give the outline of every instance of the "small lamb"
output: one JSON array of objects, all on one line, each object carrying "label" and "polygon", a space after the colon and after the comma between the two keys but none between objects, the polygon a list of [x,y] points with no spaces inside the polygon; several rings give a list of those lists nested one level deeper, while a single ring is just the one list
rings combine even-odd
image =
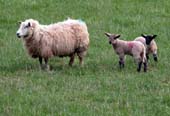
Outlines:
[{"label": "small lamb", "polygon": [[146,50],[145,52],[145,47],[141,42],[137,41],[126,41],[118,39],[116,39],[120,37],[120,35],[119,34],[115,34],[105,33],[105,34],[109,39],[109,43],[112,44],[112,45],[114,49],[117,54],[118,56],[119,54],[119,64],[120,68],[124,67],[124,63],[125,55],[129,55],[133,56],[135,60],[138,64],[137,71],[140,72],[142,65],[143,63],[144,65],[144,72],[148,71],[147,70],[147,62],[145,54]]},{"label": "small lamb", "polygon": [[154,39],[158,36],[156,35],[147,35],[141,34],[141,37],[137,37],[135,40],[135,41],[139,41],[143,43],[145,45],[146,49],[146,57],[148,61],[149,59],[149,54],[153,54],[154,61],[157,62],[158,61],[157,52],[157,45]]}]

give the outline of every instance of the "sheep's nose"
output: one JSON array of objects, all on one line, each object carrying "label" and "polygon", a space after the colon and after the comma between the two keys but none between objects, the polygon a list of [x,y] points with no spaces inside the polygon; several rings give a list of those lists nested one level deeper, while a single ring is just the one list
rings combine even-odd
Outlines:
[{"label": "sheep's nose", "polygon": [[19,33],[16,33],[17,37],[20,38],[21,37]]}]

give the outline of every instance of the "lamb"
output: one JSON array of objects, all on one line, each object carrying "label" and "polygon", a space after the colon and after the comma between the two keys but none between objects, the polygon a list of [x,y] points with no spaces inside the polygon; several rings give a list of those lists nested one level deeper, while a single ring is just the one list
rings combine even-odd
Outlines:
[{"label": "lamb", "polygon": [[158,61],[157,52],[157,45],[154,39],[158,36],[156,35],[147,35],[141,34],[141,37],[139,37],[135,38],[135,41],[139,41],[143,43],[145,45],[146,49],[146,57],[148,61],[149,59],[149,54],[153,54],[154,61],[157,62]]},{"label": "lamb", "polygon": [[[77,54],[81,65],[83,64],[83,59],[87,52],[90,40],[89,39],[89,35],[88,30],[86,25],[84,21],[78,20],[68,19],[62,22],[60,22],[53,24],[47,25],[43,25],[39,24],[39,22],[33,19],[28,19],[23,22],[20,23],[20,26],[16,34],[16,35],[24,41],[25,48],[26,48],[29,55],[33,58],[39,58],[40,67],[43,69],[49,69],[48,61],[50,57],[57,56],[62,57],[69,56],[70,58],[69,65],[72,66],[76,54]],[[45,62],[45,66],[43,63],[43,58]]]},{"label": "lamb", "polygon": [[145,54],[146,50],[145,52],[145,47],[141,42],[137,41],[126,41],[118,39],[120,36],[119,34],[115,34],[105,33],[105,34],[109,39],[109,43],[112,44],[113,47],[115,51],[119,57],[119,64],[120,68],[123,68],[124,67],[124,63],[125,55],[129,55],[133,56],[135,60],[138,64],[137,71],[140,72],[142,65],[143,63],[144,65],[144,72],[148,71],[147,70],[147,62]]}]

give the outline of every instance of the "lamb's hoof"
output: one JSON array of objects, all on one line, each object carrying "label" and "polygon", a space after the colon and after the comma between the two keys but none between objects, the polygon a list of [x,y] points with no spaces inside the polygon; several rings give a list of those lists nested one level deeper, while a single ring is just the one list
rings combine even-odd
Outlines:
[{"label": "lamb's hoof", "polygon": [[154,61],[157,62],[158,62],[158,61],[157,57],[154,57]]},{"label": "lamb's hoof", "polygon": [[137,69],[137,72],[140,72],[140,69]]},{"label": "lamb's hoof", "polygon": [[74,65],[70,63],[69,62],[69,66],[72,67]]},{"label": "lamb's hoof", "polygon": [[84,63],[79,63],[79,67],[82,68],[84,67]]}]

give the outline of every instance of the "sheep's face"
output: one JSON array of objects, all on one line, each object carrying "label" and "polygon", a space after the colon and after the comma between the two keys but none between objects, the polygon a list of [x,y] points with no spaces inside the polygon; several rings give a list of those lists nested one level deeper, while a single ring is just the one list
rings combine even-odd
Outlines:
[{"label": "sheep's face", "polygon": [[116,44],[117,37],[118,38],[121,36],[119,34],[115,34],[105,33],[105,34],[108,38],[109,40],[109,44]]},{"label": "sheep's face", "polygon": [[26,39],[32,36],[33,32],[32,23],[28,20],[24,21],[26,22],[20,22],[20,26],[17,32],[16,33],[17,37],[20,38]]},{"label": "sheep's face", "polygon": [[146,44],[146,45],[150,45],[151,41],[155,38],[156,38],[157,35],[147,35],[141,34],[141,36],[145,38]]}]

